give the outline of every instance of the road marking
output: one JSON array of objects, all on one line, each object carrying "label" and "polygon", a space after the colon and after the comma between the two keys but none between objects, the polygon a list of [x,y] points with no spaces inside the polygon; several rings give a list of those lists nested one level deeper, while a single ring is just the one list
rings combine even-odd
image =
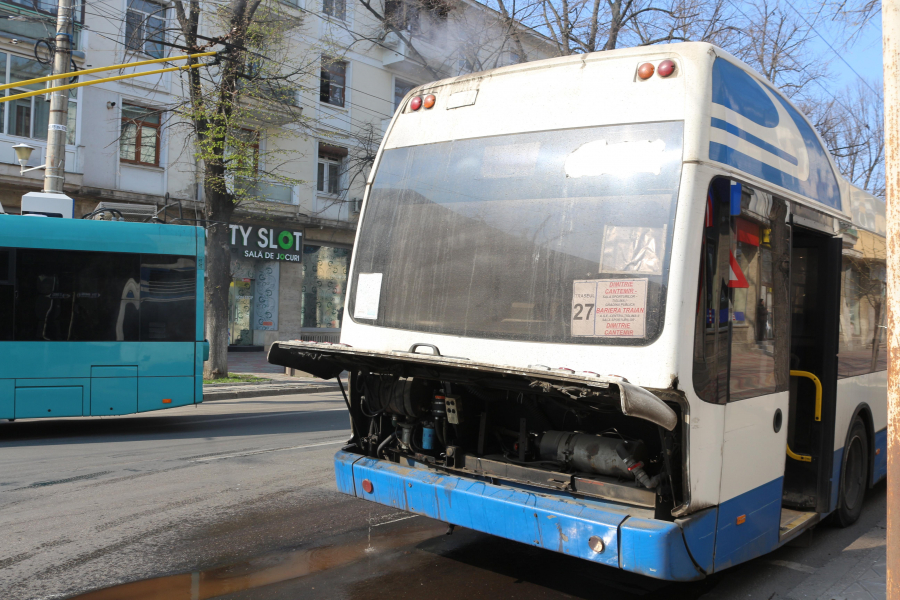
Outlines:
[{"label": "road marking", "polygon": [[342,439],[312,444],[300,445],[291,447],[273,448],[218,456],[196,459],[191,462],[206,462],[237,457],[251,456],[259,454],[309,448],[329,445],[342,444],[346,444],[346,438],[340,438]]},{"label": "road marking", "polygon": [[815,573],[816,569],[812,567],[795,562],[790,561],[778,560],[769,560],[768,563],[774,565],[779,566],[801,572],[809,574]]},{"label": "road marking", "polygon": [[371,525],[372,527],[376,527],[393,523],[413,518],[417,518],[419,515],[411,515],[405,516],[400,518],[385,522]]}]

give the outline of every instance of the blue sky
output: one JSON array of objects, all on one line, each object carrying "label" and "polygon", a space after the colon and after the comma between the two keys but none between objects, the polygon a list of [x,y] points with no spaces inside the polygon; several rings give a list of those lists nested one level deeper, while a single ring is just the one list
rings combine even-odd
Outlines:
[{"label": "blue sky", "polygon": [[841,61],[822,39],[814,35],[811,43],[813,54],[828,62],[829,71],[834,77],[831,81],[822,82],[835,91],[855,82],[856,76],[852,70],[869,80],[875,79],[880,87],[883,77],[882,62],[881,24],[880,15],[867,24],[855,42],[847,48],[844,43],[847,33],[841,31],[829,18],[822,15],[814,21],[818,6],[814,0],[807,0],[806,9],[802,3],[794,4],[814,26],[817,32],[829,42],[837,52],[841,54],[853,70]]}]

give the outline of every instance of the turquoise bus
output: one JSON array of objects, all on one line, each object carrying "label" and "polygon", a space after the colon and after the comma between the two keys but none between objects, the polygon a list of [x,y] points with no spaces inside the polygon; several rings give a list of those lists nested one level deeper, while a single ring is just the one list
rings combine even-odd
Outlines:
[{"label": "turquoise bus", "polygon": [[204,229],[188,226],[35,217],[0,214],[0,355],[0,418],[9,419],[123,415],[201,403],[203,362],[208,356],[208,342],[204,341]]}]

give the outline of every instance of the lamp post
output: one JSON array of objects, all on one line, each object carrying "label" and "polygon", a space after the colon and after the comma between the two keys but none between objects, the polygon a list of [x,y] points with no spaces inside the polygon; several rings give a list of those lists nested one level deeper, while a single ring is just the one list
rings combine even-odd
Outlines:
[{"label": "lamp post", "polygon": [[35,170],[44,169],[47,165],[42,165],[30,168],[25,168],[30,157],[35,148],[25,143],[21,143],[13,146],[18,161],[20,165],[20,175]]}]

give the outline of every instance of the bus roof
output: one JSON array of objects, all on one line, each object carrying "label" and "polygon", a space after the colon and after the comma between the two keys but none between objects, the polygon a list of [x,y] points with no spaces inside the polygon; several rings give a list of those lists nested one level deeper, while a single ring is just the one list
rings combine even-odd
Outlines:
[{"label": "bus roof", "polygon": [[[722,49],[707,43],[691,42],[608,51],[529,62],[434,82],[414,89],[397,112],[387,132],[383,149],[442,141],[512,133],[641,122],[683,120],[685,124],[684,162],[714,165],[737,178],[768,188],[777,187],[782,196],[884,236],[884,202],[850,184],[841,176],[822,139],[802,112],[755,70]],[[656,75],[645,81],[637,77],[637,67],[644,62],[657,63],[668,58],[676,62],[676,72],[666,80]],[[431,92],[439,98],[434,108],[413,113],[408,104],[410,97]],[[476,106],[484,111],[450,110]]]},{"label": "bus roof", "polygon": [[103,221],[10,215],[0,215],[0,247],[5,247],[160,254],[198,255],[198,244],[204,243],[204,238],[197,233],[203,229],[193,226]]}]

